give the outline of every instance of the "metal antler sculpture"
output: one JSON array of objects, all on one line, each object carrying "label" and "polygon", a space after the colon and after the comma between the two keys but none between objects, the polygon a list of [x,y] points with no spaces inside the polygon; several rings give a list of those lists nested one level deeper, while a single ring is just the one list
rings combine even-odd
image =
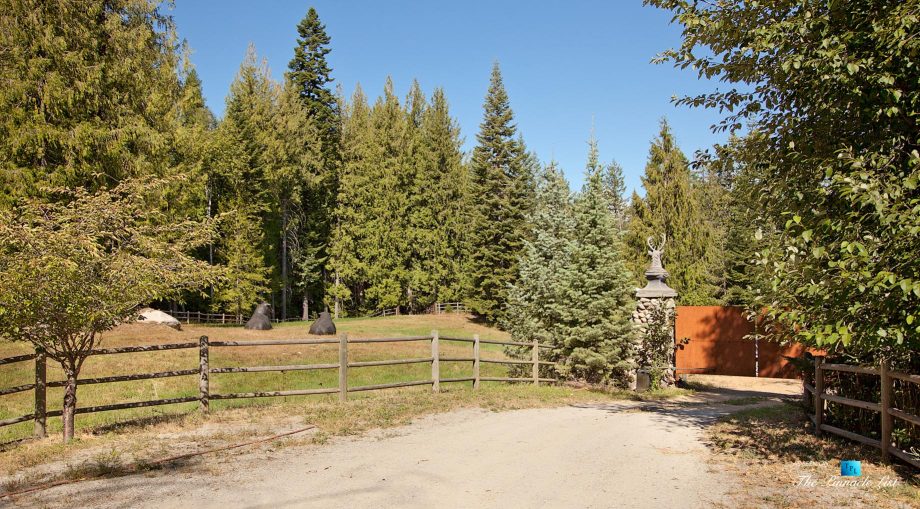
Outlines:
[{"label": "metal antler sculpture", "polygon": [[645,287],[637,290],[636,296],[641,298],[646,297],[650,298],[663,297],[676,297],[677,293],[664,282],[669,275],[662,263],[662,256],[667,240],[666,234],[660,235],[660,242],[656,245],[654,236],[647,237],[648,253],[651,258],[651,264],[645,272],[647,283]]},{"label": "metal antler sculpture", "polygon": [[651,257],[652,261],[646,274],[658,275],[663,273],[666,277],[667,273],[663,267],[661,259],[662,254],[667,241],[666,233],[661,234],[661,242],[656,246],[653,242],[655,237],[651,236],[647,238],[647,244],[650,249],[648,253]]}]

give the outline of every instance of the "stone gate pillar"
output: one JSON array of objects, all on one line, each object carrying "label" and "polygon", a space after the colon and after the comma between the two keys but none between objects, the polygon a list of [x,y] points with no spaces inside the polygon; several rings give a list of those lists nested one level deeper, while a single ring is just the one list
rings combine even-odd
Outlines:
[{"label": "stone gate pillar", "polygon": [[632,318],[637,330],[638,342],[636,389],[643,390],[651,383],[650,377],[660,373],[662,385],[673,385],[675,381],[674,364],[674,321],[676,314],[676,302],[677,292],[666,284],[666,280],[669,275],[662,265],[661,257],[666,241],[666,236],[662,234],[660,243],[655,247],[652,236],[647,239],[651,261],[649,268],[644,272],[647,282],[645,287],[636,290],[637,306]]}]

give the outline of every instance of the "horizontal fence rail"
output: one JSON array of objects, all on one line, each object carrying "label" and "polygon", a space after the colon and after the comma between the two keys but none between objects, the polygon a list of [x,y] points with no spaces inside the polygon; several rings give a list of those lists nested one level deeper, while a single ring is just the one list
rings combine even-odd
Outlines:
[{"label": "horizontal fence rail", "polygon": [[[821,436],[823,432],[828,432],[881,450],[883,460],[888,462],[892,456],[920,469],[920,460],[897,447],[892,440],[893,418],[897,418],[916,426],[920,426],[920,417],[905,412],[892,406],[893,379],[920,384],[920,376],[911,374],[891,371],[887,360],[882,361],[878,369],[867,367],[823,362],[823,357],[815,357],[814,384],[804,383],[805,393],[810,396],[814,406],[814,414],[810,416],[816,436]],[[880,402],[865,401],[834,394],[828,394],[825,389],[825,374],[828,370],[881,377]],[[880,436],[879,440],[833,426],[824,423],[825,410],[827,402],[880,413]]]},{"label": "horizontal fence rail", "polygon": [[[216,400],[338,394],[340,401],[345,401],[350,393],[418,386],[431,386],[433,392],[439,392],[441,383],[472,383],[473,389],[478,389],[481,382],[525,382],[537,385],[543,382],[556,382],[555,378],[540,377],[540,366],[552,366],[553,362],[540,360],[540,350],[551,346],[537,342],[521,342],[480,339],[476,334],[472,338],[440,336],[436,330],[429,335],[418,336],[367,338],[350,338],[345,333],[336,338],[312,338],[281,340],[210,341],[207,336],[200,337],[198,342],[171,343],[94,349],[84,353],[91,356],[133,354],[189,349],[198,349],[199,366],[195,368],[77,379],[77,385],[100,384],[198,375],[198,395],[140,401],[125,402],[76,408],[75,413],[80,414],[194,402],[198,402],[201,411],[209,411],[210,400]],[[339,362],[329,363],[248,366],[210,366],[210,349],[217,348],[292,346],[298,345],[337,345]],[[265,372],[289,372],[310,370],[338,370],[338,385],[333,387],[287,390],[271,390],[229,393],[214,393],[210,387],[210,377],[214,374],[235,374]],[[35,353],[0,359],[0,365],[31,361],[35,362],[35,382],[7,388],[0,388],[0,396],[32,391],[35,395],[35,407],[32,413],[0,420],[0,427],[34,420],[34,436],[43,437],[46,433],[46,418],[62,416],[62,410],[47,410],[46,405],[46,391],[48,387],[65,387],[66,380],[46,381],[46,355],[38,349]],[[355,386],[348,386],[348,370],[353,369],[416,364],[431,364],[431,375],[429,379]],[[348,345],[388,343],[430,342],[430,355],[413,358],[363,361],[349,360]],[[480,377],[481,363],[498,364],[513,366],[531,365],[531,377]],[[530,350],[530,359],[499,359],[481,358],[481,344],[519,347],[524,351]],[[439,365],[443,362],[471,363],[473,375],[465,377],[441,377]],[[472,345],[472,356],[441,356],[440,345],[442,341],[467,343]]]}]

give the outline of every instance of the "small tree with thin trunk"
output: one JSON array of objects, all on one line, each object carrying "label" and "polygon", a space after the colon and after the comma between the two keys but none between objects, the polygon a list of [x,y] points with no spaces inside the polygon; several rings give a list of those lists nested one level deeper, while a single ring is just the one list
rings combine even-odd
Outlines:
[{"label": "small tree with thin trunk", "polygon": [[166,181],[143,183],[128,181],[112,189],[92,194],[85,191],[57,191],[60,201],[53,203],[29,201],[14,209],[0,212],[0,322],[0,335],[13,341],[27,341],[44,350],[50,358],[60,363],[66,378],[63,406],[64,442],[72,440],[77,399],[77,379],[88,352],[98,344],[101,333],[127,320],[142,305],[158,299],[179,297],[183,291],[205,288],[220,278],[220,270],[188,255],[191,250],[206,244],[214,231],[211,224],[189,221],[171,223],[150,203],[154,194],[163,190]]}]

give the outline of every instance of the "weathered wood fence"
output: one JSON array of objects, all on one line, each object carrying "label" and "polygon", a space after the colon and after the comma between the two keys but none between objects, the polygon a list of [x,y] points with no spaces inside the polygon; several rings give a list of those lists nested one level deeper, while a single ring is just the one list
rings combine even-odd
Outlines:
[{"label": "weathered wood fence", "polygon": [[[110,355],[169,350],[199,349],[199,367],[190,369],[79,379],[78,386],[82,385],[198,375],[198,395],[183,397],[119,403],[77,408],[75,413],[80,414],[182,403],[198,401],[201,411],[208,411],[212,400],[331,394],[337,394],[340,401],[346,401],[349,393],[425,385],[431,385],[433,392],[439,392],[441,383],[471,382],[474,389],[478,389],[482,381],[503,382],[527,382],[536,385],[542,382],[556,382],[555,378],[540,378],[540,366],[554,363],[540,360],[540,348],[550,348],[547,344],[480,339],[477,334],[470,338],[440,336],[436,330],[429,336],[378,338],[349,338],[346,333],[336,338],[238,341],[210,341],[207,336],[201,336],[198,342],[192,342],[93,349],[88,355]],[[309,345],[338,344],[338,363],[236,367],[215,367],[210,364],[210,349],[215,348]],[[241,393],[212,393],[210,389],[210,375],[220,373],[281,372],[338,369],[338,387],[292,390],[270,390]],[[34,437],[46,436],[46,418],[61,416],[62,410],[47,411],[46,392],[47,387],[64,387],[65,380],[46,382],[46,357],[40,350],[35,353],[0,359],[0,366],[14,363],[35,361],[35,383],[0,389],[0,396],[34,390],[34,413],[0,420],[0,428],[27,421],[34,421]],[[431,379],[360,386],[348,386],[348,370],[354,368],[431,363]],[[430,342],[430,357],[365,361],[349,361],[348,345],[375,343],[426,342]],[[532,366],[531,377],[480,377],[480,366],[484,363],[513,365],[528,364]],[[489,344],[531,348],[531,359],[491,359],[481,357],[481,344]],[[440,373],[440,362],[472,362],[472,377],[442,378]],[[440,341],[472,343],[472,355],[468,357],[447,357],[440,354]]]},{"label": "weathered wood fence", "polygon": [[[211,313],[196,311],[178,311],[169,313],[182,323],[189,324],[238,325],[245,324],[249,319],[242,315],[227,313]],[[271,319],[273,323],[302,321],[301,317],[293,317],[282,320],[275,318]]]},{"label": "weathered wood fence", "polygon": [[461,313],[465,313],[470,311],[465,304],[461,302],[451,302],[449,303],[436,303],[429,307],[428,312],[430,314]]},{"label": "weathered wood fence", "polygon": [[[905,452],[892,443],[893,418],[901,419],[915,426],[920,426],[920,417],[905,412],[892,406],[893,381],[899,380],[920,385],[920,376],[890,370],[888,362],[884,360],[877,369],[868,367],[839,364],[825,363],[823,357],[815,357],[815,367],[812,383],[804,382],[805,391],[814,406],[814,414],[810,416],[817,436],[821,436],[824,431],[880,449],[884,461],[890,461],[891,455],[919,469],[920,461]],[[825,389],[825,375],[826,371],[836,371],[879,376],[881,381],[880,402],[865,401],[827,393]],[[825,409],[827,402],[863,409],[880,413],[880,439],[875,439],[833,426],[824,423]]]},{"label": "weathered wood fence", "polygon": [[[239,314],[225,313],[212,313],[197,311],[177,311],[169,313],[182,323],[189,324],[243,325],[249,318]],[[435,303],[424,311],[428,314],[463,313],[470,311],[463,302],[452,302],[450,303]],[[398,316],[400,312],[398,308],[387,308],[373,312],[369,317],[379,317]],[[298,321],[302,321],[302,317],[292,317],[284,320],[278,319],[271,319],[274,323]]]}]

